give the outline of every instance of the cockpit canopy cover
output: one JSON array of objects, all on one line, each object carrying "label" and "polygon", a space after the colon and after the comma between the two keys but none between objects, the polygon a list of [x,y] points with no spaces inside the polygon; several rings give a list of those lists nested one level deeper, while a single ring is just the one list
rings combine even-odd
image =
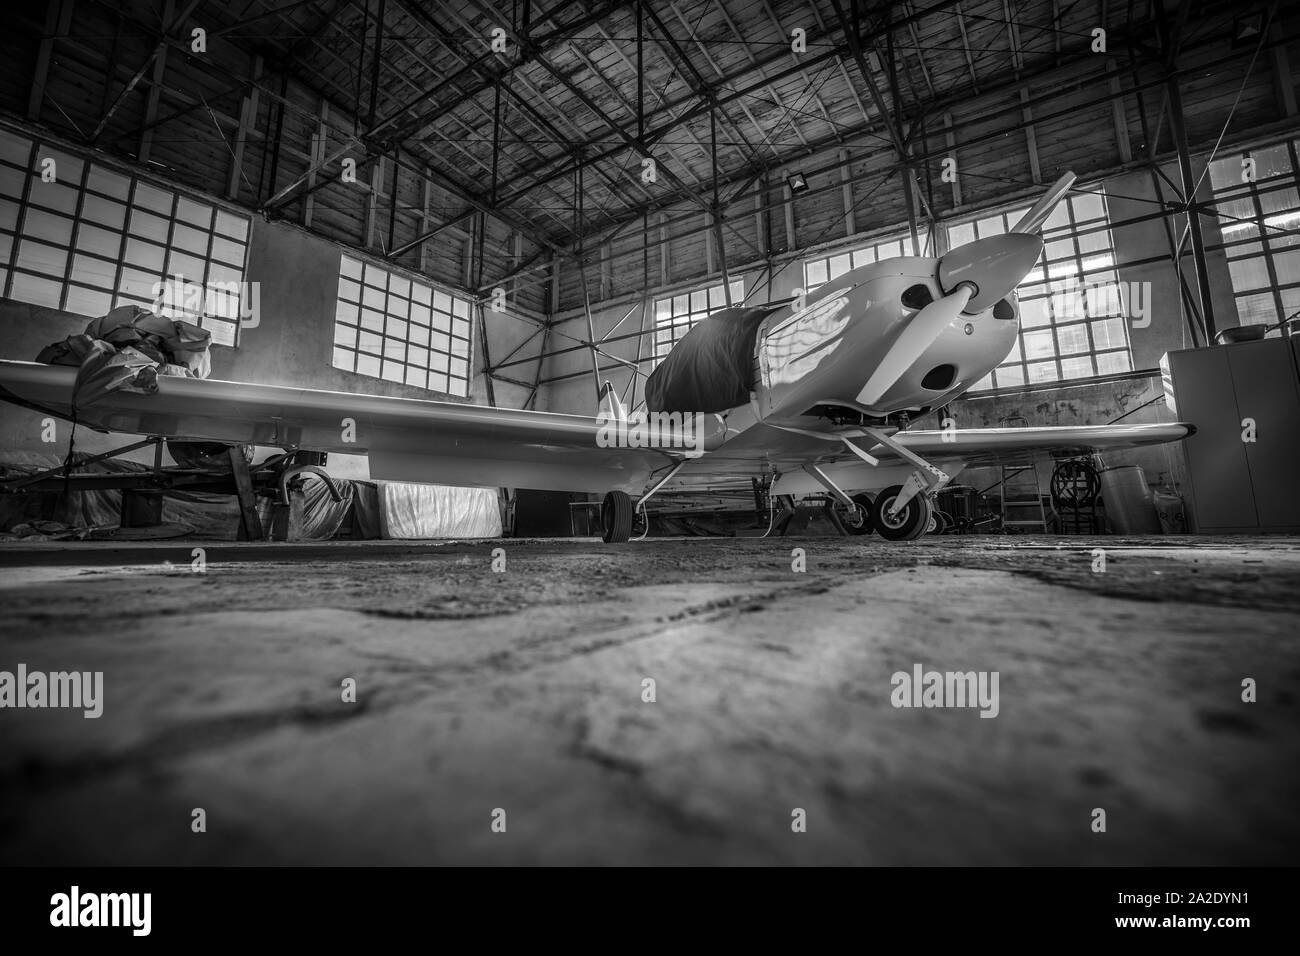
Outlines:
[{"label": "cockpit canopy cover", "polygon": [[755,335],[762,320],[775,310],[770,306],[757,307],[735,307],[721,310],[697,322],[662,361],[645,382],[646,410],[653,412],[720,412],[746,403],[754,386],[753,373]]}]

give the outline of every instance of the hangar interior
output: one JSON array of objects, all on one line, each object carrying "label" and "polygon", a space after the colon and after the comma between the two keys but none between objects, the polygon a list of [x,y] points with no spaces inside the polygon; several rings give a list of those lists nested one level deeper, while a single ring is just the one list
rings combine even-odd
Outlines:
[{"label": "hangar interior", "polygon": [[[610,392],[632,413],[647,410],[647,379],[690,330],[722,309],[802,302],[859,268],[905,256],[938,260],[967,244],[1008,234],[1065,172],[1077,176],[1042,225],[1043,253],[1017,291],[1018,328],[1008,354],[954,399],[890,424],[968,430],[1190,423],[1187,440],[974,464],[938,493],[928,534],[906,543],[851,533],[833,493],[783,497],[749,477],[655,499],[640,542],[603,545],[599,491],[372,474],[374,456],[158,430],[103,429],[23,399],[3,405],[0,442],[4,657],[104,666],[110,705],[93,732],[20,714],[3,756],[5,860],[152,862],[758,862],[993,863],[1278,862],[1294,849],[1298,706],[1291,690],[1242,710],[1240,680],[1268,673],[1296,682],[1300,507],[1294,481],[1300,423],[1300,129],[1295,73],[1297,10],[1288,4],[1160,0],[550,0],[51,0],[10,11],[0,103],[0,359],[70,364],[141,312],[183,322],[200,344],[165,352],[171,369],[219,382],[592,417]],[[1022,697],[996,721],[922,722],[889,704],[888,673],[914,660],[998,668]],[[203,798],[223,837],[150,837],[156,817],[189,813]],[[1099,802],[1129,814],[1129,836],[1105,842],[1072,821]],[[827,823],[790,843],[790,806]],[[486,815],[508,805],[517,840],[498,839]],[[354,677],[365,706],[339,709],[337,685]],[[1226,812],[1220,802],[1244,778],[1262,784]],[[95,831],[88,808],[124,821],[120,834]],[[441,811],[409,808],[417,789],[444,797]],[[1145,688],[1115,682],[1135,669],[1152,676]]]}]

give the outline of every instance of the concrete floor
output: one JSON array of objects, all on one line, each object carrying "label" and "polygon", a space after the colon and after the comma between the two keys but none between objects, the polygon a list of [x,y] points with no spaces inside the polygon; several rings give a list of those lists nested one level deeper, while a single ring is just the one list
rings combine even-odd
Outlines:
[{"label": "concrete floor", "polygon": [[[0,862],[92,864],[436,863],[1295,864],[1300,843],[1300,541],[1293,539],[945,538],[894,546],[878,539],[656,540],[611,548],[592,541],[208,545],[206,573],[190,572],[192,543],[9,545],[0,550],[0,669],[103,670],[106,704],[100,720],[56,710],[0,710]],[[984,720],[972,709],[894,709],[890,674],[924,668],[999,672],[1000,715]],[[1241,702],[1244,677],[1258,681],[1258,703]],[[791,572],[791,549],[806,549],[807,572]],[[1091,832],[1094,807],[1107,810],[1107,832]],[[340,684],[354,677],[359,701],[343,703]],[[207,832],[191,832],[192,809],[206,810]],[[642,702],[642,679],[655,679],[657,702]],[[791,832],[794,808],[806,811],[807,832]],[[1106,549],[1106,572],[1093,572],[1093,547]],[[493,573],[491,550],[505,550],[506,572]],[[491,829],[495,809],[506,810],[506,833]]]}]

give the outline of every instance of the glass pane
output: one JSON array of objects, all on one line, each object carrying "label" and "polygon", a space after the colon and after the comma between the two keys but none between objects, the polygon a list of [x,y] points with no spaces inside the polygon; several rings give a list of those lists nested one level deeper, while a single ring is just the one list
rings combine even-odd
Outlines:
[{"label": "glass pane", "polygon": [[1092,360],[1090,356],[1085,355],[1080,357],[1063,358],[1061,362],[1061,378],[1068,379],[1090,377],[1094,374]]},{"label": "glass pane", "polygon": [[1285,142],[1262,148],[1258,148],[1250,151],[1250,155],[1255,161],[1255,182],[1272,177],[1287,175],[1293,171],[1289,153]]},{"label": "glass pane", "polygon": [[69,286],[68,291],[66,309],[70,312],[89,317],[96,317],[104,315],[112,309],[112,297],[110,293],[105,291],[87,289],[76,286]]},{"label": "glass pane", "polygon": [[[1292,250],[1278,251],[1274,255],[1273,262],[1278,282],[1284,284],[1300,282],[1300,250]],[[1234,288],[1236,288],[1236,282],[1234,277]]]},{"label": "glass pane", "polygon": [[106,261],[83,255],[75,255],[73,261],[72,277],[79,283],[110,293],[113,291],[116,277],[116,263]]},{"label": "glass pane", "polygon": [[6,130],[0,129],[0,159],[13,163],[25,169],[30,161],[32,144],[29,140]]},{"label": "glass pane", "polygon": [[78,197],[80,190],[67,185],[62,182],[54,183],[47,183],[34,178],[29,196],[30,201],[37,205],[62,212],[69,216],[75,215]]},{"label": "glass pane", "polygon": [[1073,212],[1076,225],[1084,224],[1106,218],[1106,213],[1102,196],[1095,193],[1082,193],[1071,195],[1069,201]]},{"label": "glass pane", "polygon": [[1234,291],[1239,292],[1255,291],[1267,288],[1270,284],[1267,267],[1263,257],[1246,259],[1229,259],[1228,265]]},{"label": "glass pane", "polygon": [[358,282],[345,278],[340,278],[339,282],[338,297],[349,302],[355,303],[360,301],[361,287]]},{"label": "glass pane", "polygon": [[1279,321],[1275,302],[1272,293],[1253,294],[1255,295],[1238,296],[1237,301],[1239,319],[1241,325],[1256,324],[1272,324]]},{"label": "glass pane", "polygon": [[199,202],[180,195],[177,199],[176,216],[178,221],[201,230],[205,233],[211,229],[213,214],[213,206]]},{"label": "glass pane", "polygon": [[1098,375],[1116,374],[1131,371],[1131,357],[1127,351],[1098,354],[1095,358],[1097,367]]},{"label": "glass pane", "polygon": [[381,311],[386,307],[387,297],[385,292],[368,284],[363,287],[363,303],[366,307]]},{"label": "glass pane", "polygon": [[92,164],[87,179],[87,188],[124,201],[129,197],[130,181],[128,177],[96,164]]},{"label": "glass pane", "polygon": [[156,212],[168,217],[172,214],[173,201],[174,195],[169,192],[137,179],[132,202],[134,206]]},{"label": "glass pane", "polygon": [[1089,344],[1086,325],[1079,324],[1057,328],[1056,332],[1059,354],[1064,356],[1089,352]]},{"label": "glass pane", "polygon": [[82,214],[83,218],[110,228],[121,231],[125,218],[125,206],[120,203],[87,194],[83,199]]},{"label": "glass pane", "polygon": [[68,254],[67,250],[24,238],[19,245],[16,266],[19,268],[62,279],[68,263]]},{"label": "glass pane", "polygon": [[379,377],[380,362],[379,358],[371,355],[362,354],[358,354],[356,368],[357,373],[374,377]]},{"label": "glass pane", "polygon": [[209,238],[209,232],[199,230],[185,224],[178,222],[173,225],[172,242],[174,246],[199,256],[207,257]]},{"label": "glass pane", "polygon": [[160,217],[133,208],[131,215],[129,230],[131,234],[165,244],[168,240],[169,228],[169,221]]},{"label": "glass pane", "polygon": [[221,234],[240,242],[245,242],[247,238],[249,222],[247,218],[233,214],[219,208],[216,212],[215,225],[215,230]]},{"label": "glass pane", "polygon": [[974,241],[975,237],[974,228],[973,224],[969,223],[955,225],[948,227],[948,237],[950,249],[962,245]]},{"label": "glass pane", "polygon": [[1044,382],[1057,381],[1058,375],[1055,362],[1041,362],[1029,365],[1027,370],[1029,383],[1034,384]]},{"label": "glass pane", "polygon": [[1021,322],[1022,327],[1029,328],[1047,326],[1051,322],[1047,310],[1047,300],[1044,298],[1021,300],[1020,305]]},{"label": "glass pane", "polygon": [[1094,347],[1099,350],[1128,347],[1124,320],[1120,318],[1107,318],[1094,321],[1091,324]]},{"label": "glass pane", "polygon": [[76,241],[77,248],[84,251],[115,259],[119,256],[121,249],[121,233],[111,231],[83,222],[78,226]]},{"label": "glass pane", "polygon": [[1023,345],[1026,357],[1030,359],[1049,357],[1054,355],[1052,331],[1048,330],[1034,330],[1022,332]]},{"label": "glass pane", "polygon": [[29,208],[24,223],[23,231],[25,236],[43,240],[56,244],[66,246],[71,244],[72,230],[72,220],[64,216],[34,208]]},{"label": "glass pane", "polygon": [[48,308],[59,309],[62,290],[62,282],[15,272],[12,277],[12,289],[10,295],[14,300]]},{"label": "glass pane", "polygon": [[1001,388],[1008,387],[1017,387],[1025,385],[1025,376],[1023,367],[1019,365],[996,369],[996,379],[997,387]]}]

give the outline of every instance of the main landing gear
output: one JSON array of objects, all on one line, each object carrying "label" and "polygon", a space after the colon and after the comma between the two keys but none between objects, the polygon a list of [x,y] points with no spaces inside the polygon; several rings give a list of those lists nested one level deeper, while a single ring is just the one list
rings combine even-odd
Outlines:
[{"label": "main landing gear", "polygon": [[602,540],[607,543],[627,542],[630,538],[633,528],[635,514],[633,501],[627,493],[620,491],[610,491],[604,497],[600,511],[602,534]]},{"label": "main landing gear", "polygon": [[638,541],[648,533],[649,520],[645,510],[646,503],[675,476],[686,460],[678,462],[643,495],[635,501],[624,491],[610,491],[604,496],[600,512],[602,540],[607,543],[617,543],[628,542],[636,533]]},{"label": "main landing gear", "polygon": [[881,491],[877,496],[873,505],[872,519],[876,531],[887,540],[915,540],[931,529],[934,518],[934,509],[932,498],[927,494],[916,494],[900,507],[896,504],[902,491],[902,486],[895,485]]},{"label": "main landing gear", "polygon": [[[863,426],[860,433],[885,445],[916,467],[903,484],[887,487],[873,498],[864,494],[849,497],[817,464],[806,464],[803,469],[827,490],[842,509],[837,514],[845,528],[853,534],[869,534],[873,529],[888,541],[915,540],[928,532],[940,530],[933,497],[950,479],[949,475],[931,464],[882,431]],[[839,437],[848,450],[873,467],[880,462],[844,435]]]}]

